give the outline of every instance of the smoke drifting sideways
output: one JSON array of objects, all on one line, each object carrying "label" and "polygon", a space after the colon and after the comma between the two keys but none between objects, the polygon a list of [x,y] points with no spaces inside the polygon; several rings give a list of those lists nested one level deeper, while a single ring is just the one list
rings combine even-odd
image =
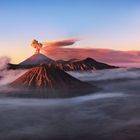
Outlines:
[{"label": "smoke drifting sideways", "polygon": [[[79,40],[77,39],[65,39],[67,40],[63,40],[51,42],[43,42],[42,45],[43,43],[43,48],[41,49],[43,53],[44,53],[49,56],[50,56],[55,59],[62,59],[64,58],[64,60],[66,55],[66,58],[70,58],[70,54],[69,50],[68,53],[66,50],[68,49],[64,47],[66,46],[70,46],[74,44]],[[64,55],[64,53],[66,53],[65,56]],[[65,51],[63,51],[64,48]],[[73,54],[72,51],[71,53]],[[71,58],[73,58],[72,56]]]},{"label": "smoke drifting sideways", "polygon": [[25,72],[27,71],[25,70],[9,70],[7,69],[8,65],[9,62],[10,64],[11,59],[9,57],[5,56],[6,57],[1,57],[0,60],[0,89],[2,89],[2,87],[6,86],[10,83],[15,80]]},{"label": "smoke drifting sideways", "polygon": [[43,42],[44,46],[49,47],[49,46],[52,47],[60,47],[72,45],[76,43],[77,40],[78,42],[78,39],[66,39],[68,40],[63,40],[52,42]]},{"label": "smoke drifting sideways", "polygon": [[134,67],[140,67],[140,51],[123,51],[115,50],[104,48],[86,47],[79,47],[81,46],[74,47],[76,46],[68,47],[64,47],[67,46],[72,45],[76,43],[79,40],[75,39],[66,39],[68,40],[64,40],[53,42],[44,42],[43,45],[42,52],[50,57],[57,60],[60,59],[68,60],[73,58],[80,59],[84,59],[88,57],[90,57],[98,61],[99,61],[113,65],[119,66]]}]

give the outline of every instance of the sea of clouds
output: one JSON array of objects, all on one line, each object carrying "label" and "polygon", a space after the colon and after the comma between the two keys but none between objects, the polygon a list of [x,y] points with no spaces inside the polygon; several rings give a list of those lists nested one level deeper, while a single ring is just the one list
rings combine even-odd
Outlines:
[{"label": "sea of clouds", "polygon": [[82,72],[70,72],[68,73],[75,77],[83,81],[97,81],[108,80],[123,79],[135,79],[140,78],[140,69],[138,68],[120,68],[118,69],[101,70],[94,71]]}]

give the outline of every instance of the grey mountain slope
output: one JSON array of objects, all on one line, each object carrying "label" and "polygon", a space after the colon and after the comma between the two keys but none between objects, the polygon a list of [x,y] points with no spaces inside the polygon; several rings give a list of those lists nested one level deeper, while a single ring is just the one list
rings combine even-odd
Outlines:
[{"label": "grey mountain slope", "polygon": [[55,61],[48,57],[42,54],[35,54],[33,55],[22,62],[18,64],[21,65],[37,65],[42,63],[47,64],[54,63]]}]

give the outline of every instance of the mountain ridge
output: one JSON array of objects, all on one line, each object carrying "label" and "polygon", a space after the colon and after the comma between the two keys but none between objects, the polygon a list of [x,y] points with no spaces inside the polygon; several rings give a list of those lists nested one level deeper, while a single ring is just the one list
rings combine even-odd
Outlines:
[{"label": "mountain ridge", "polygon": [[[92,85],[86,82],[81,81],[78,79],[77,79],[59,68],[52,65],[41,65],[30,69],[24,74],[18,78],[9,85],[10,86],[14,88],[19,88],[20,90],[20,92],[17,94],[23,96],[27,93],[30,96],[39,96],[41,95],[49,97],[66,97],[83,95],[91,92],[92,94],[97,88],[93,85]],[[23,90],[24,91],[23,93],[21,92]],[[27,92],[26,90],[27,88]]]},{"label": "mountain ridge", "polygon": [[68,71],[82,71],[93,70],[110,69],[118,68],[120,67],[113,66],[105,63],[99,62],[89,57],[86,57],[88,58],[82,60],[74,59],[66,60],[68,61],[62,60],[56,60],[56,61],[52,59],[51,59],[46,56],[42,54],[35,54],[33,55],[22,62],[18,64],[8,64],[8,69],[26,69],[38,66],[41,64],[52,65],[56,65],[54,66],[58,67],[63,70]]}]

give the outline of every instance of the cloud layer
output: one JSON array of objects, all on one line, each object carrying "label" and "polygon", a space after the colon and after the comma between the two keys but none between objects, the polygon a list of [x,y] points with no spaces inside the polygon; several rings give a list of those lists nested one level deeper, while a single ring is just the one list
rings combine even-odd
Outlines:
[{"label": "cloud layer", "polygon": [[11,59],[9,57],[3,56],[5,57],[0,57],[0,88],[2,88],[2,86],[6,85],[17,79],[17,77],[21,76],[25,71],[26,73],[26,70],[7,70],[8,64],[9,63]]},{"label": "cloud layer", "polygon": [[7,67],[7,65],[11,60],[9,57],[5,56],[4,57],[0,57],[0,70],[5,70]]}]

